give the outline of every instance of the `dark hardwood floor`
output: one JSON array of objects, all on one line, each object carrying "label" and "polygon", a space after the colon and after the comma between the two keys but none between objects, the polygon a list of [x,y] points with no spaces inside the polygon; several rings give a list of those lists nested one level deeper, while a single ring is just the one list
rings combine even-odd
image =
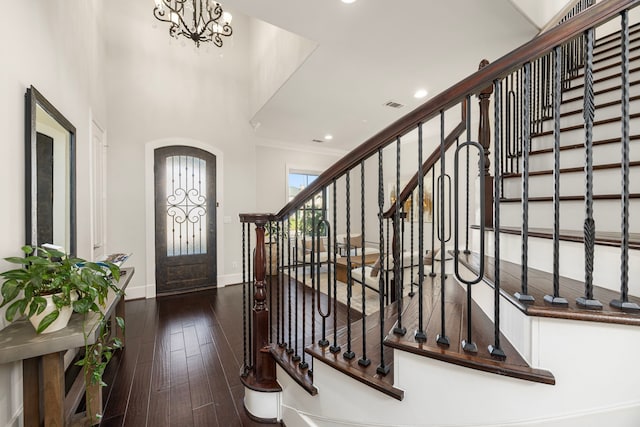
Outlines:
[{"label": "dark hardwood floor", "polygon": [[243,405],[244,389],[238,377],[243,356],[242,317],[242,286],[236,285],[218,289],[144,300],[126,301],[126,347],[113,358],[103,377],[108,386],[102,391],[105,407],[101,426],[181,426],[202,426],[215,427],[272,425],[254,422],[247,417]]}]

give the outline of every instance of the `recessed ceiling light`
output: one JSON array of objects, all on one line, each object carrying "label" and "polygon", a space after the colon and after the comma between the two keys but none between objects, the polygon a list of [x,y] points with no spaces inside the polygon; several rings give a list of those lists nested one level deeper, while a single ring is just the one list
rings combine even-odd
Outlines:
[{"label": "recessed ceiling light", "polygon": [[344,3],[347,4],[351,4],[355,2],[357,0],[340,0]]},{"label": "recessed ceiling light", "polygon": [[333,139],[333,136],[330,134],[326,134],[324,137],[324,139],[328,141]]},{"label": "recessed ceiling light", "polygon": [[428,91],[424,89],[418,89],[414,94],[414,98],[420,99],[425,97],[428,95]]}]

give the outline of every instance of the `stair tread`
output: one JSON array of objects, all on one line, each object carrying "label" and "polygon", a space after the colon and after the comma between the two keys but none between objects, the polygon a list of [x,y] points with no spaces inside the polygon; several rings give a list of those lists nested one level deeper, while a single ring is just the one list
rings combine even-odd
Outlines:
[{"label": "stair tread", "polygon": [[[594,91],[594,96],[602,95],[602,94],[615,91],[620,89],[620,85],[614,85],[614,86]],[[565,104],[583,99],[583,95],[581,94],[572,98],[563,99],[562,103]],[[634,87],[640,84],[640,80],[629,81],[629,87]],[[572,90],[578,88],[578,86],[570,88]]]},{"label": "stair tread", "polygon": [[[606,246],[619,247],[621,243],[621,233],[617,232],[612,232],[596,231],[595,244]],[[581,230],[560,230],[559,236],[560,240],[584,243],[584,232]],[[553,230],[549,228],[531,227],[528,230],[529,237],[533,237],[551,239],[553,238]],[[640,233],[630,233],[628,247],[631,249],[640,249]],[[500,233],[519,235],[521,234],[521,229],[517,227],[510,227],[500,226]],[[479,225],[472,225],[471,228],[475,229],[479,229]],[[487,227],[486,231],[494,231],[493,227]]]},{"label": "stair tread", "polygon": [[[618,161],[618,163],[601,164],[593,165],[593,170],[620,169],[621,165]],[[568,168],[561,168],[559,173],[569,173],[584,172],[584,167],[572,167]],[[552,169],[548,169],[546,170],[530,171],[528,176],[550,175],[554,174]],[[516,173],[512,173],[504,174],[502,178],[506,179],[521,178],[522,173],[518,172]],[[640,161],[633,161],[628,163],[630,167],[640,166]]]},{"label": "stair tread", "polygon": [[[619,117],[610,118],[594,121],[593,124],[594,127],[612,123],[620,122],[621,118]],[[577,130],[584,129],[584,124],[580,124],[576,125],[568,126],[560,129],[561,133],[571,131]],[[550,130],[536,133],[531,135],[531,138],[540,137],[542,136],[553,135],[554,131]],[[630,120],[640,118],[640,113],[634,113],[629,116]]]},{"label": "stair tread", "polygon": [[[611,144],[620,143],[622,139],[618,138],[610,138],[606,139],[598,140],[593,141],[593,146]],[[584,143],[564,145],[563,144],[560,148],[561,151],[567,150],[580,149],[584,149]],[[536,150],[532,150],[529,155],[531,156],[549,153],[553,153],[553,147],[541,149]],[[640,135],[631,135],[629,138],[630,141],[640,140]]]},{"label": "stair tread", "polygon": [[415,341],[413,332],[418,328],[418,294],[408,302],[402,324],[408,329],[406,334],[402,336],[391,333],[385,339],[384,345],[419,355],[478,370],[546,384],[555,384],[555,378],[549,371],[530,367],[517,351],[502,334],[500,340],[502,349],[508,357],[502,361],[491,356],[487,349],[489,345],[494,343],[494,324],[484,313],[476,303],[472,301],[472,338],[478,348],[477,354],[467,353],[462,349],[461,340],[467,336],[466,305],[466,291],[451,277],[446,278],[445,291],[446,330],[450,343],[449,348],[439,346],[436,342],[436,337],[441,328],[440,276],[433,277],[425,276],[423,287],[424,328],[428,339],[422,343]]},{"label": "stair tread", "polygon": [[[622,102],[620,99],[611,101],[595,105],[596,117],[598,110],[614,106],[621,106]],[[563,118],[570,117],[568,116],[582,115],[584,111],[583,107],[561,113],[560,117]],[[542,122],[542,123],[551,122],[554,118],[551,116],[546,116],[536,121],[537,123]],[[553,133],[553,131],[544,131],[546,132],[532,133],[532,137],[539,136],[544,134]],[[640,100],[640,95],[636,95],[629,98],[629,102]],[[640,70],[640,68],[637,69]],[[619,120],[619,118],[616,119]]]},{"label": "stair tread", "polygon": [[[553,293],[553,274],[533,268],[528,268],[528,293],[535,298],[534,304],[523,304],[513,295],[521,290],[521,265],[502,260],[500,260],[500,292],[509,302],[528,315],[535,316],[631,325],[640,325],[640,314],[625,312],[609,305],[610,300],[619,298],[619,293],[594,285],[593,296],[603,304],[602,310],[591,310],[578,307],[575,299],[584,295],[584,282],[560,276],[560,295],[568,300],[568,307],[558,307],[544,302],[544,296]],[[480,255],[473,252],[469,254],[460,254],[459,258],[460,262],[472,271],[477,273],[480,265]],[[494,286],[495,280],[495,265],[494,258],[485,256],[485,280],[489,285]],[[636,303],[640,303],[640,298],[631,296],[629,300]]]},{"label": "stair tread", "polygon": [[[618,194],[600,194],[596,195],[592,195],[594,200],[619,200],[621,196]],[[560,196],[560,201],[580,201],[584,200],[584,195],[570,195],[566,196]],[[553,201],[553,196],[540,196],[538,197],[529,197],[528,200],[530,202],[549,202]],[[502,203],[507,203],[520,202],[523,200],[517,196],[512,198],[501,198],[500,201]],[[636,199],[640,198],[640,193],[630,193],[629,196],[630,199]]]}]

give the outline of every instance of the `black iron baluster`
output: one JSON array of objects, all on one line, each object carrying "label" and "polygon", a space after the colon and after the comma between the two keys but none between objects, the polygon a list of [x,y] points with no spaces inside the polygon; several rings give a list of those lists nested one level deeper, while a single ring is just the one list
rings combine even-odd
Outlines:
[{"label": "black iron baluster", "polygon": [[[472,301],[471,286],[481,281],[484,276],[485,264],[485,203],[485,189],[484,180],[480,179],[480,240],[480,266],[478,274],[476,278],[472,280],[467,280],[460,275],[459,270],[459,227],[458,223],[459,201],[459,153],[461,148],[472,146],[477,147],[479,154],[479,166],[481,171],[484,170],[485,159],[483,146],[475,141],[468,140],[459,146],[455,152],[454,169],[455,183],[454,204],[455,208],[454,235],[454,271],[457,280],[467,286],[467,337],[462,342],[462,347],[464,351],[472,353],[477,353],[477,346],[472,339],[472,320],[471,315]],[[444,179],[441,185],[443,193],[444,191]],[[444,204],[440,209],[444,212]],[[443,223],[440,227],[445,227]]]},{"label": "black iron baluster", "polygon": [[[496,96],[494,103],[494,124],[495,128],[494,159],[494,219],[493,223],[494,227],[494,294],[494,343],[488,346],[488,351],[492,356],[501,360],[506,359],[506,355],[500,345],[500,258],[500,198],[502,182],[500,174],[502,167],[500,164],[502,158],[500,152],[502,145],[501,137],[502,133],[502,96]],[[498,94],[502,93],[500,80],[494,81],[494,93]]]},{"label": "black iron baluster", "polygon": [[385,299],[387,306],[390,302],[390,285],[389,280],[390,262],[390,258],[389,254],[391,253],[390,248],[390,228],[389,219],[387,219],[386,224],[386,250],[384,258],[381,258],[381,265],[385,264],[383,269],[385,278]]},{"label": "black iron baluster", "polygon": [[[331,294],[332,290],[331,286],[332,272],[334,265],[332,257],[333,252],[332,247],[331,228],[330,224],[326,218],[326,209],[327,187],[323,187],[322,192],[322,218],[318,223],[316,234],[318,236],[317,245],[317,250],[320,251],[320,243],[321,239],[320,232],[321,227],[324,227],[327,235],[327,243],[326,247],[327,253],[327,301],[327,310],[323,310],[321,302],[321,289],[320,270],[321,264],[317,263],[318,290],[317,309],[322,319],[322,334],[321,338],[318,342],[319,346],[324,347],[328,346],[329,342],[326,337],[326,323],[327,319],[331,314],[331,307],[332,301]],[[303,362],[305,357],[303,353]]]},{"label": "black iron baluster", "polygon": [[410,225],[410,258],[411,256],[410,265],[410,288],[409,297],[413,297],[415,295],[414,290],[414,244],[414,223],[413,219],[414,215],[414,199],[413,192],[410,196],[411,203],[409,211]]},{"label": "black iron baluster", "polygon": [[285,236],[289,241],[289,229],[285,227],[285,221],[286,220],[282,219],[281,224],[282,231],[281,236],[282,268],[280,273],[281,277],[280,281],[281,283],[281,314],[280,318],[281,328],[281,336],[280,347],[286,347],[285,330],[285,285],[284,281],[285,271]]},{"label": "black iron baluster", "polygon": [[[306,223],[307,218],[306,203],[303,204],[302,223],[302,252],[303,256],[302,265],[302,319],[302,324],[301,337],[302,343],[301,345],[302,361],[299,365],[299,368],[304,369],[308,367],[307,363],[305,361],[305,354],[304,350],[305,346],[306,318],[306,296],[307,292],[306,261],[306,232],[307,228]],[[300,268],[300,264],[296,262],[296,271]],[[296,220],[296,233],[299,226],[298,220]],[[299,208],[296,212],[296,216],[299,210]]]},{"label": "black iron baluster", "polygon": [[[386,332],[385,328],[384,303],[385,286],[384,275],[382,271],[384,267],[382,260],[384,258],[380,258],[380,270],[378,274],[379,310],[379,320],[380,360],[380,364],[376,367],[376,372],[381,375],[387,375],[391,368],[385,364],[384,351],[384,345],[382,345]],[[379,251],[380,257],[384,257],[384,228],[383,224],[384,202],[384,186],[383,163],[383,158],[382,149],[378,148],[378,199]]]},{"label": "black iron baluster", "polygon": [[366,278],[365,269],[365,199],[365,171],[364,160],[361,160],[360,165],[360,183],[361,191],[360,195],[361,201],[361,272],[362,276],[361,281],[361,288],[362,320],[361,318],[362,326],[362,355],[358,362],[359,365],[364,367],[369,366],[371,362],[366,353],[366,307],[365,292],[366,288],[365,283]]},{"label": "black iron baluster", "polygon": [[248,336],[247,325],[247,287],[248,283],[246,277],[246,224],[242,222],[242,272],[243,294],[243,362],[244,374],[246,374],[248,366],[247,349],[248,346],[247,341]]},{"label": "black iron baluster", "polygon": [[432,278],[436,276],[435,269],[435,265],[434,261],[435,257],[434,253],[435,251],[435,232],[436,234],[435,225],[435,219],[436,215],[435,206],[436,195],[435,186],[436,179],[435,174],[435,163],[432,169],[432,178],[431,182],[432,186],[431,193],[432,200],[431,211],[431,254],[430,252],[431,260],[431,271],[429,275]]},{"label": "black iron baluster", "polygon": [[595,113],[593,82],[593,58],[594,28],[585,31],[586,59],[584,67],[584,107],[583,112],[584,118],[585,140],[584,144],[585,150],[585,209],[584,232],[585,258],[585,292],[584,296],[577,298],[576,303],[581,307],[591,309],[602,309],[602,304],[593,297],[593,277],[595,238],[595,222],[593,218],[593,125]]},{"label": "black iron baluster", "polygon": [[392,243],[393,263],[393,279],[395,298],[397,302],[397,326],[394,327],[393,332],[398,335],[406,335],[406,329],[402,324],[403,298],[402,291],[400,242],[401,237],[400,232],[400,223],[402,219],[400,212],[400,179],[401,157],[400,145],[401,141],[400,137],[396,137],[396,192],[395,209],[393,221],[394,234]]},{"label": "black iron baluster", "polygon": [[355,355],[351,348],[351,299],[352,295],[351,254],[351,236],[350,213],[350,171],[347,171],[345,175],[346,181],[346,228],[347,240],[346,244],[347,250],[347,350],[343,353],[343,357],[349,360],[353,359]]},{"label": "black iron baluster", "polygon": [[[440,332],[436,337],[436,344],[447,347],[451,344],[446,332],[445,295],[445,278],[446,280],[445,269],[446,256],[445,249],[445,241],[440,238],[440,292],[441,328]],[[440,176],[445,176],[445,145],[444,122],[444,112],[440,111]],[[444,218],[444,182],[442,179],[439,186],[438,203],[439,218]],[[467,95],[466,102],[467,110],[466,119],[467,134],[470,128],[470,97]],[[440,221],[438,231],[440,235],[444,236],[444,220]],[[456,214],[456,225],[458,219]],[[457,153],[460,148],[456,148]],[[480,182],[485,182],[481,178]],[[456,252],[457,250],[457,241],[456,243]],[[433,255],[432,257],[432,266],[433,264]],[[433,219],[435,220],[435,214]]]},{"label": "black iron baluster", "polygon": [[[268,295],[269,301],[268,306],[270,319],[269,328],[269,343],[273,343],[273,331],[272,324],[273,298],[273,268],[272,261],[273,257],[272,250],[271,237],[271,233],[269,233],[269,252],[268,250],[269,258],[269,281],[268,279],[269,286],[269,290]],[[269,230],[273,230],[273,221],[268,222],[269,226]]]},{"label": "black iron baluster", "polygon": [[[288,275],[287,279],[288,297],[288,327],[287,348],[286,352],[289,354],[293,353],[292,342],[291,344],[292,326],[292,309],[291,274],[292,256],[291,252],[292,248],[291,239],[289,239],[288,244]],[[288,227],[289,231],[291,231],[291,217],[290,212],[287,217]],[[294,233],[294,239],[297,239],[297,237]],[[297,245],[297,240],[293,242]]]},{"label": "black iron baluster", "polygon": [[554,165],[553,176],[554,184],[553,207],[554,222],[553,237],[553,295],[545,295],[544,300],[549,303],[559,306],[568,306],[568,301],[564,298],[560,297],[559,269],[560,213],[560,117],[561,91],[561,48],[557,46],[554,50],[554,95],[553,107],[554,129]]},{"label": "black iron baluster", "polygon": [[[311,323],[311,342],[315,342],[316,331],[315,330],[316,325],[315,316],[315,309],[314,311],[316,296],[316,285],[318,282],[318,276],[314,270],[314,266],[320,263],[319,257],[317,260],[316,255],[320,256],[314,244],[314,234],[312,231],[312,244],[310,268],[311,282]],[[312,226],[312,230],[316,230],[317,224],[316,215],[315,196],[311,196]]]},{"label": "black iron baluster", "polygon": [[[337,279],[335,270],[334,268],[333,281],[333,300],[334,304],[333,317],[333,345],[330,346],[330,353],[336,354],[341,351],[341,347],[337,343],[337,334],[338,330],[337,325]],[[337,225],[337,184],[335,178],[333,181],[333,223]],[[334,227],[333,232],[335,251],[337,254],[337,234],[336,227]]]},{"label": "black iron baluster", "polygon": [[276,238],[276,294],[275,298],[276,302],[276,315],[275,319],[276,333],[276,343],[281,344],[280,325],[280,303],[281,273],[280,275],[281,267],[280,244],[280,222],[276,220],[275,222]]},{"label": "black iron baluster", "polygon": [[621,45],[622,49],[621,58],[621,87],[622,91],[621,122],[621,154],[622,158],[621,165],[622,180],[621,203],[621,277],[620,275],[621,287],[620,298],[612,300],[609,305],[627,311],[639,311],[640,307],[637,303],[629,302],[628,297],[629,267],[629,180],[630,169],[629,122],[630,118],[629,105],[629,34],[628,11],[626,10],[621,13]]},{"label": "black iron baluster", "polygon": [[[470,254],[469,245],[470,211],[470,197],[469,193],[470,183],[470,155],[469,146],[467,146],[466,153],[466,200],[465,245],[464,254]],[[471,129],[471,107],[470,96],[466,96],[466,123],[467,141],[470,141]],[[441,177],[444,176],[444,154],[441,154],[441,160],[442,164],[441,169]],[[444,224],[444,201],[441,210],[442,215],[438,218],[441,218]],[[444,183],[442,182],[440,186],[441,188],[441,196],[444,197]],[[441,252],[441,259],[445,260],[444,248]],[[441,236],[444,236],[444,226],[441,226],[442,232]],[[480,169],[478,173],[483,174],[483,169]],[[442,133],[442,138],[444,138],[444,133]],[[482,175],[479,180],[483,180]]]},{"label": "black iron baluster", "polygon": [[[419,122],[418,127],[418,216],[418,249],[419,257],[424,257],[424,211],[423,207],[424,191],[423,154],[423,124]],[[419,259],[418,270],[418,327],[414,334],[414,339],[419,342],[426,342],[427,336],[424,327],[424,300],[423,298],[424,292],[423,288],[424,284],[424,263],[422,259]],[[444,115],[441,111],[442,121]]]},{"label": "black iron baluster", "polygon": [[[299,245],[299,238],[298,234],[299,228],[299,217],[300,209],[296,209],[295,214],[295,227],[296,225],[294,236],[295,240],[294,263],[295,267],[294,276],[294,284],[295,288],[294,293],[294,350],[292,358],[292,362],[299,362],[301,359],[298,349],[299,319],[298,310],[299,312],[299,272],[301,263],[303,267],[303,271],[306,270],[305,264],[306,262],[306,253],[304,244],[303,242],[302,258],[301,262],[299,258],[300,256]],[[303,230],[303,241],[305,237],[304,228]]]},{"label": "black iron baluster", "polygon": [[522,197],[521,201],[522,211],[522,221],[521,262],[521,291],[515,293],[515,297],[520,301],[524,303],[532,303],[535,301],[534,297],[528,294],[528,239],[529,217],[528,207],[529,197],[529,156],[531,140],[530,112],[531,94],[531,63],[527,62],[524,66],[523,98],[522,119],[523,123],[522,130]]}]

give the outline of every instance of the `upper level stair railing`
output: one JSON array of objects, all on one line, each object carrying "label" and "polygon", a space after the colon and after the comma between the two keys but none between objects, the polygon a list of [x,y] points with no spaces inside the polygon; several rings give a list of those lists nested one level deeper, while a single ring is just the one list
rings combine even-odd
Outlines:
[{"label": "upper level stair railing", "polygon": [[[629,12],[640,0],[610,0],[601,2],[492,63],[483,62],[479,71],[439,94],[360,145],[317,178],[276,214],[241,214],[243,237],[245,347],[242,376],[249,387],[268,390],[275,376],[267,358],[273,356],[313,394],[312,376],[313,362],[307,352],[399,399],[403,394],[393,388],[392,360],[383,343],[387,335],[399,337],[393,347],[402,348],[402,341],[443,348],[450,358],[486,357],[498,361],[519,356],[503,351],[500,323],[501,280],[499,262],[492,269],[490,282],[494,286],[493,339],[488,348],[478,348],[472,335],[472,287],[486,278],[483,270],[491,258],[483,252],[485,239],[493,239],[493,259],[501,261],[501,225],[517,216],[521,236],[519,288],[514,296],[523,306],[541,303],[529,288],[530,255],[529,230],[538,216],[531,216],[532,163],[538,136],[552,123],[553,185],[552,208],[553,279],[543,301],[559,310],[603,310],[603,304],[594,295],[594,249],[596,232],[594,178],[594,130],[599,91],[594,82],[595,28],[617,17],[620,24],[620,130],[608,139],[620,141],[620,229],[620,294],[609,303],[612,309],[631,313],[640,309],[629,291],[629,241],[632,230],[629,217],[634,194],[630,182],[630,131]],[[583,143],[585,188],[580,197],[584,204],[583,219],[573,226],[584,233],[584,287],[579,299],[568,301],[561,287],[559,242],[561,234],[560,152],[563,148],[563,65],[568,55],[580,55],[584,52],[583,73],[573,76],[572,90],[583,87]],[[480,254],[476,280],[471,280],[459,271],[459,255],[471,260],[470,213],[480,205],[480,227],[493,226],[491,236],[479,233]],[[466,285],[466,315],[447,317],[448,272],[445,268],[448,248],[452,250],[457,281]],[[507,186],[514,173],[519,181],[518,210],[507,214]],[[455,321],[465,337],[460,346],[448,339],[446,327]],[[518,377],[550,382],[545,373],[514,373]],[[439,334],[426,334],[436,312]],[[471,115],[471,97],[479,98],[480,113]],[[256,225],[255,253],[251,243],[251,223]],[[463,105],[463,122],[457,122],[457,105]],[[269,249],[265,251],[265,227],[270,231]],[[473,122],[479,125],[478,139],[472,136]],[[477,148],[478,167],[471,152],[470,146]],[[405,305],[417,293],[419,303]],[[476,188],[480,190],[477,201],[471,196]],[[579,39],[579,48],[566,48]],[[492,115],[488,99],[494,97]],[[491,217],[492,221],[482,221],[482,214]],[[464,232],[459,232],[459,222],[464,222]],[[458,141],[466,130],[466,141]],[[465,186],[464,196],[457,190]]]}]

